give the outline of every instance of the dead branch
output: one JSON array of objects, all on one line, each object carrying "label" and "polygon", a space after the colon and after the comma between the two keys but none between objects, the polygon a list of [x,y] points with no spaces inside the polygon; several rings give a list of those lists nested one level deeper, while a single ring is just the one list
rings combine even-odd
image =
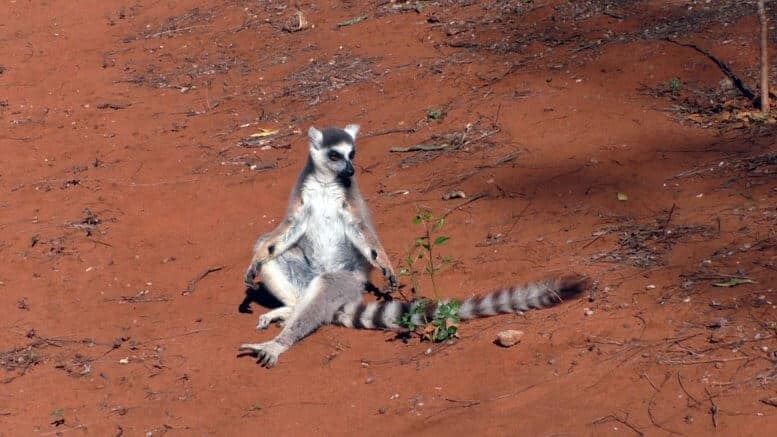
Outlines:
[{"label": "dead branch", "polygon": [[702,54],[715,63],[718,67],[733,83],[735,87],[739,90],[742,95],[751,101],[754,101],[756,96],[753,91],[749,89],[739,77],[731,70],[729,66],[706,50],[694,44],[678,42],[670,38],[665,38],[666,41],[680,46],[692,48],[694,50]]},{"label": "dead branch", "polygon": [[629,428],[636,433],[639,437],[644,437],[644,433],[642,432],[632,424],[628,422],[628,414],[625,418],[621,418],[613,414],[605,416],[594,421],[593,424],[597,425],[600,424],[614,421],[620,423]]},{"label": "dead branch", "polygon": [[424,193],[428,192],[435,187],[437,188],[442,187],[446,187],[463,182],[465,180],[485,170],[496,168],[513,161],[518,157],[518,153],[511,153],[497,160],[491,164],[481,165],[475,167],[475,169],[461,174],[450,181],[443,183],[442,186],[438,185],[431,185],[423,190]]}]

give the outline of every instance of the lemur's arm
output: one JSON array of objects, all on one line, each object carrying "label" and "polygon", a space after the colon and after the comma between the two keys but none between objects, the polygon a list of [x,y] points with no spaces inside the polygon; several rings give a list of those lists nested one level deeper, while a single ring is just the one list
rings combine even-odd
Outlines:
[{"label": "lemur's arm", "polygon": [[280,255],[294,245],[301,237],[307,228],[308,208],[301,203],[303,202],[297,202],[294,207],[281,224],[268,234],[259,239],[255,247],[253,261],[261,263],[268,261]]},{"label": "lemur's arm", "polygon": [[305,232],[307,228],[308,215],[309,211],[307,207],[303,205],[301,201],[296,202],[296,203],[282,223],[278,225],[275,229],[259,238],[255,244],[253,257],[250,265],[246,273],[245,280],[246,285],[250,287],[254,287],[253,281],[260,266],[270,260],[280,255],[290,248],[295,245]]},{"label": "lemur's arm", "polygon": [[369,226],[364,221],[360,212],[354,205],[347,203],[341,211],[346,225],[346,236],[349,240],[366,259],[374,266],[380,269],[384,277],[391,288],[396,288],[397,282],[393,267],[389,258],[378,238]]}]

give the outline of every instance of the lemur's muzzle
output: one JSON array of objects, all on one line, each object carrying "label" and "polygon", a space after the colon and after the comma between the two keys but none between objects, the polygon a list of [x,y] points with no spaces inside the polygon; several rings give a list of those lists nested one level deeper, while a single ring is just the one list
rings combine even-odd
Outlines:
[{"label": "lemur's muzzle", "polygon": [[354,167],[350,161],[346,161],[346,168],[342,170],[339,174],[340,177],[348,178],[352,177],[355,173]]}]

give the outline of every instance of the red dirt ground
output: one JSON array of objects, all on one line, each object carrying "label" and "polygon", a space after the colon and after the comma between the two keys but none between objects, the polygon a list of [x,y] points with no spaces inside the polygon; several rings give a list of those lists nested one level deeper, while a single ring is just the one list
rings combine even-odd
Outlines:
[{"label": "red dirt ground", "polygon": [[[309,2],[180,0],[123,2],[114,0],[48,1],[5,1],[0,30],[0,435],[234,435],[241,431],[262,435],[473,435],[711,435],[768,435],[777,433],[777,292],[777,219],[773,120],[755,120],[709,57],[664,38],[697,45],[722,60],[751,87],[756,87],[758,41],[753,1],[563,1]],[[379,234],[398,269],[417,229],[410,221],[418,204],[448,215],[445,231],[452,239],[441,251],[457,260],[438,280],[443,295],[456,298],[568,269],[588,274],[598,282],[592,294],[548,310],[463,323],[459,340],[445,344],[397,340],[393,334],[326,327],[295,346],[269,371],[236,354],[239,343],[272,338],[279,328],[259,333],[253,329],[263,306],[246,304],[242,277],[254,239],[277,223],[306,152],[307,127],[361,123],[358,178],[374,213]],[[452,151],[392,154],[390,147],[444,143],[438,135],[467,131]],[[527,332],[521,344],[505,349],[492,344],[496,333],[511,328]],[[259,129],[279,129],[263,148],[239,145]],[[298,6],[311,26],[297,33],[282,30]],[[734,276],[756,281],[729,288],[713,286]],[[181,292],[204,271],[221,265],[185,296]],[[451,190],[465,190],[469,199],[441,200]],[[429,120],[428,108],[442,108],[441,120]],[[366,20],[338,28],[337,24],[361,15]]]}]

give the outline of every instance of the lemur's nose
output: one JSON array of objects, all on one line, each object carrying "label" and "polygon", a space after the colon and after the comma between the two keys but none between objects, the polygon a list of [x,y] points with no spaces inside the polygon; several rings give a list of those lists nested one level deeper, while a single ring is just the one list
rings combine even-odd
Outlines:
[{"label": "lemur's nose", "polygon": [[346,161],[346,167],[341,173],[342,176],[347,177],[352,177],[355,173],[354,167],[350,161]]}]

